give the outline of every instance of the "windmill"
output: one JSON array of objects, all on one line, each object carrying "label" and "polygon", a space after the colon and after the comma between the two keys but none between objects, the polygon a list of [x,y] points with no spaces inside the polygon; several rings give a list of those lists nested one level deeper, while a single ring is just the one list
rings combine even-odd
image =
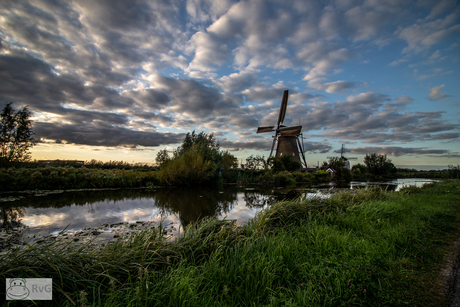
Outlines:
[{"label": "windmill", "polygon": [[278,120],[276,126],[268,126],[258,127],[257,133],[275,132],[274,138],[271,149],[269,157],[271,159],[275,143],[277,143],[276,152],[275,156],[278,157],[287,155],[292,157],[293,159],[301,164],[303,163],[305,167],[307,166],[305,158],[304,153],[303,147],[298,137],[303,135],[301,134],[302,125],[289,127],[282,125],[285,117],[288,99],[288,90],[285,90],[283,94],[279,115]]},{"label": "windmill", "polygon": [[[343,156],[344,150],[345,152],[344,144],[342,144],[341,150],[341,154],[339,159],[345,163],[346,168],[350,169],[350,164],[348,160],[356,160],[359,158],[353,157],[347,157]],[[337,157],[328,157],[326,158],[331,159],[335,158]]]}]

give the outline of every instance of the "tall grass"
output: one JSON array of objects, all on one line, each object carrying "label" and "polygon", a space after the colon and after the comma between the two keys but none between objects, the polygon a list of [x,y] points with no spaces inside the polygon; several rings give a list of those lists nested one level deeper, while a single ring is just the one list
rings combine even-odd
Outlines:
[{"label": "tall grass", "polygon": [[[398,193],[388,193],[378,188],[335,194],[329,199],[299,199],[295,201],[278,203],[260,213],[246,225],[238,226],[232,221],[204,220],[199,224],[188,226],[181,238],[166,241],[161,227],[147,230],[99,249],[83,246],[64,245],[58,240],[48,245],[36,245],[28,249],[0,256],[0,271],[3,277],[53,277],[53,304],[63,306],[81,305],[98,306],[369,306],[439,306],[443,303],[437,280],[439,264],[447,247],[458,232],[459,225],[456,219],[460,210],[460,185],[458,180],[434,184],[426,188],[410,188]],[[0,285],[0,296],[4,295],[4,286]]]}]

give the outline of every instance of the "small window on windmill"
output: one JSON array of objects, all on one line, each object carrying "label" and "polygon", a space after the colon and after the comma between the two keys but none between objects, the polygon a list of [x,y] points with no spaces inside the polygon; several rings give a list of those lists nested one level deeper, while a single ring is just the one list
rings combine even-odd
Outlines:
[{"label": "small window on windmill", "polygon": [[295,156],[295,153],[293,151],[292,155]]},{"label": "small window on windmill", "polygon": [[284,154],[281,152],[280,155],[281,156]]}]

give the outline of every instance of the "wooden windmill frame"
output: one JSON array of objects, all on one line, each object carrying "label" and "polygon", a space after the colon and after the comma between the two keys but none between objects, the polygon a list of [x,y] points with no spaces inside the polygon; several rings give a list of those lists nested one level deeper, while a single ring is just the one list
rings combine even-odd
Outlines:
[{"label": "wooden windmill frame", "polygon": [[277,144],[276,149],[275,156],[278,157],[289,155],[293,160],[298,162],[306,168],[307,164],[305,158],[303,145],[300,141],[302,127],[301,125],[288,127],[283,125],[282,124],[285,118],[288,99],[288,90],[285,90],[283,94],[279,115],[276,126],[266,126],[258,127],[257,133],[275,132],[269,158],[271,158],[276,144]]}]

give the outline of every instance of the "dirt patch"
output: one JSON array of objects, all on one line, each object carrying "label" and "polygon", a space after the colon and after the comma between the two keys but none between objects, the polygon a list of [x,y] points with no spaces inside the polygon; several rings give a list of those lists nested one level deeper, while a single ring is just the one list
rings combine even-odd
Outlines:
[{"label": "dirt patch", "polygon": [[444,265],[442,267],[440,274],[440,280],[442,284],[442,289],[446,298],[447,298],[448,304],[447,306],[452,307],[460,307],[460,237],[452,245],[449,252],[445,257],[443,261]]}]

